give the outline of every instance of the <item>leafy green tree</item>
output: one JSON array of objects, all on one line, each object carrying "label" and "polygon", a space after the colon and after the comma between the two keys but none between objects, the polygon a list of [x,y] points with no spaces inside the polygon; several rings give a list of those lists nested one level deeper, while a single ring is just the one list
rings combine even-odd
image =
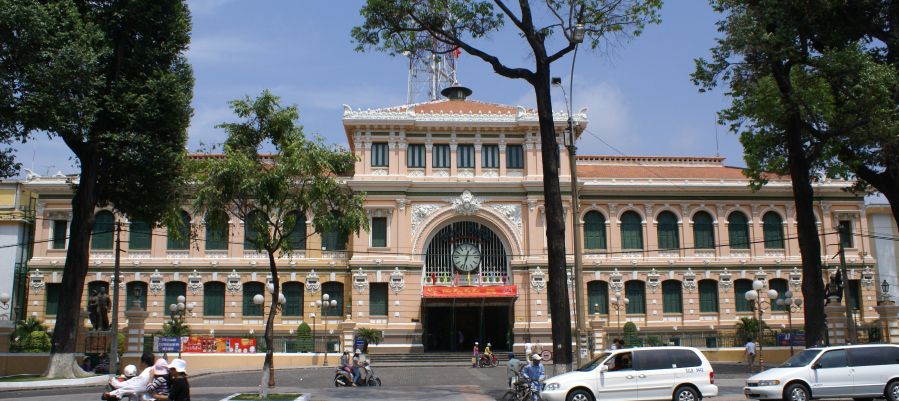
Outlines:
[{"label": "leafy green tree", "polygon": [[[753,317],[741,317],[739,321],[735,324],[737,346],[751,338],[756,339],[761,343],[762,339],[759,336],[759,325],[760,323],[758,319]],[[769,327],[766,323],[762,322],[762,331],[769,330]]]},{"label": "leafy green tree", "polygon": [[627,322],[623,327],[623,342],[626,347],[633,347],[642,346],[641,342],[639,338],[636,324],[632,322]]},{"label": "leafy green tree", "polygon": [[367,328],[361,327],[363,328],[356,329],[355,336],[358,338],[363,338],[365,341],[364,349],[362,351],[367,353],[368,347],[370,344],[379,345],[383,339],[383,331],[377,329]]},{"label": "leafy green tree", "polygon": [[[186,4],[180,0],[146,0],[89,2],[70,0],[0,0],[0,143],[23,142],[35,135],[48,135],[65,143],[74,155],[80,174],[74,185],[70,235],[61,285],[59,310],[53,333],[51,358],[45,376],[70,378],[85,375],[75,362],[76,327],[81,324],[80,313],[83,287],[88,267],[90,235],[94,224],[94,212],[97,207],[109,204],[130,218],[160,222],[162,214],[172,209],[177,180],[186,142],[186,131],[191,113],[192,72],[184,56],[189,41],[190,19]],[[0,155],[0,172],[10,173],[8,152]]]},{"label": "leafy green tree", "polygon": [[297,352],[314,352],[313,341],[314,341],[311,328],[306,322],[302,322],[298,327],[296,331],[297,343]]},{"label": "leafy green tree", "polygon": [[34,331],[29,334],[27,346],[27,352],[36,353],[49,352],[51,348],[50,338],[47,332],[41,331]]},{"label": "leafy green tree", "polygon": [[[511,6],[502,0],[367,0],[361,11],[365,22],[351,31],[358,49],[375,48],[393,55],[405,54],[421,58],[442,50],[435,49],[435,41],[454,51],[459,49],[489,64],[496,73],[507,78],[525,80],[535,92],[541,140],[549,272],[548,294],[551,299],[567,299],[567,272],[565,264],[565,228],[559,178],[560,159],[551,99],[551,64],[577,49],[578,42],[573,34],[576,27],[582,27],[590,47],[595,48],[611,37],[619,39],[639,35],[646,25],[659,22],[659,10],[662,0],[549,0],[535,3],[522,0]],[[476,42],[486,40],[491,34],[505,31],[506,20],[512,22],[514,34],[519,35],[529,51],[526,58],[534,63],[530,66],[510,66]],[[570,307],[566,302],[551,303],[553,342],[555,346],[554,367],[570,369],[572,361]]]},{"label": "leafy green tree", "polygon": [[[266,90],[257,98],[232,101],[230,105],[242,122],[219,124],[227,133],[223,156],[196,159],[191,167],[191,181],[194,186],[194,210],[201,215],[211,216],[207,224],[222,224],[227,215],[219,211],[228,211],[243,221],[248,232],[256,235],[245,239],[255,250],[267,253],[272,283],[267,289],[271,294],[265,334],[265,345],[258,348],[267,350],[263,368],[261,392],[267,392],[273,359],[272,348],[273,322],[279,303],[283,302],[278,275],[277,257],[291,253],[297,244],[306,243],[295,239],[330,230],[346,233],[357,233],[369,223],[362,205],[364,196],[355,193],[340,180],[353,169],[356,158],[351,152],[338,147],[325,145],[321,139],[308,140],[297,123],[298,113],[296,106],[282,107],[278,98]],[[258,155],[260,147],[269,141],[275,150],[271,155]],[[299,221],[310,215],[313,229],[308,234]]]},{"label": "leafy green tree", "polygon": [[184,319],[172,319],[164,323],[161,330],[156,334],[163,337],[178,337],[189,336],[191,332],[190,326],[186,323]]}]

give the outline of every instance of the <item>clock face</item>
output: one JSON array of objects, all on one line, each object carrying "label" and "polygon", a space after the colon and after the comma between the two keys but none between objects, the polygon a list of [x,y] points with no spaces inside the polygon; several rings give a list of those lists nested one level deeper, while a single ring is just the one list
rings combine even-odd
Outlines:
[{"label": "clock face", "polygon": [[456,246],[453,252],[452,258],[454,266],[460,271],[469,272],[475,270],[478,266],[480,264],[481,256],[480,252],[477,246],[472,244],[461,244]]}]

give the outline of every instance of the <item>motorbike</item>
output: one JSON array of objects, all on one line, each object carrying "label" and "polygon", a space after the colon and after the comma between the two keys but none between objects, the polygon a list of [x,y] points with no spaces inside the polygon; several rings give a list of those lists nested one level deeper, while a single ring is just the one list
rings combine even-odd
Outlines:
[{"label": "motorbike", "polygon": [[495,354],[490,355],[482,354],[479,359],[478,363],[478,367],[494,367],[498,366],[498,362]]},{"label": "motorbike", "polygon": [[[360,374],[360,377],[355,381],[356,386],[381,386],[381,379],[374,374],[373,370],[369,364],[365,363],[363,367],[365,371],[365,374]],[[334,383],[336,387],[347,387],[352,386],[352,376],[349,370],[343,367],[338,367],[335,372]]]},{"label": "motorbike", "polygon": [[530,379],[520,373],[518,373],[512,381],[512,389],[506,392],[502,398],[503,401],[532,401],[540,399],[540,382],[535,380]]}]

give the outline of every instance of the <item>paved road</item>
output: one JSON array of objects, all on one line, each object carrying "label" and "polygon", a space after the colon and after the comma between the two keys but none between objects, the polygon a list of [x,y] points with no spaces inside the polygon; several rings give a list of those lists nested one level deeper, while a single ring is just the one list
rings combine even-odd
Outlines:
[{"label": "paved road", "polygon": [[[377,375],[381,377],[385,387],[377,388],[333,388],[333,368],[297,369],[282,369],[277,372],[278,392],[297,391],[311,394],[313,400],[422,400],[483,401],[499,399],[505,391],[505,368],[480,369],[461,367],[390,367],[376,368]],[[261,376],[258,371],[201,374],[191,379],[192,399],[196,401],[219,400],[233,393],[243,391],[256,391]],[[103,387],[86,387],[77,389],[35,390],[8,392],[0,392],[0,399],[35,401],[84,400],[97,401]],[[719,401],[744,400],[741,394],[742,384],[748,375],[744,366],[734,365],[715,366],[716,380],[722,397]]]}]

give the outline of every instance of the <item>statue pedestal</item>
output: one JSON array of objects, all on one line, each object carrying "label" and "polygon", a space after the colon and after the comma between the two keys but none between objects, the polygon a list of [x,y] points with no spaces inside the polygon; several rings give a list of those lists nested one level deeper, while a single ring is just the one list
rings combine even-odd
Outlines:
[{"label": "statue pedestal", "polygon": [[885,342],[893,344],[899,344],[899,305],[897,305],[893,302],[885,302],[875,307],[875,308],[879,315],[885,330]]},{"label": "statue pedestal", "polygon": [[593,357],[604,351],[606,348],[604,344],[604,337],[605,333],[604,326],[603,322],[596,318],[589,321],[589,326],[592,334],[593,348]]},{"label": "statue pedestal", "polygon": [[354,350],[354,342],[355,338],[354,331],[357,323],[350,321],[344,321],[339,324],[339,331],[342,337],[340,342],[343,346],[343,350],[350,349],[352,354]]},{"label": "statue pedestal", "polygon": [[829,340],[830,345],[842,345],[846,344],[847,331],[846,320],[847,317],[845,307],[842,303],[837,301],[836,299],[832,299],[825,307],[825,310]]},{"label": "statue pedestal", "polygon": [[133,305],[132,308],[125,311],[124,315],[127,320],[125,335],[126,340],[125,353],[139,353],[143,352],[144,345],[145,325],[145,321],[149,314],[137,305]]}]

